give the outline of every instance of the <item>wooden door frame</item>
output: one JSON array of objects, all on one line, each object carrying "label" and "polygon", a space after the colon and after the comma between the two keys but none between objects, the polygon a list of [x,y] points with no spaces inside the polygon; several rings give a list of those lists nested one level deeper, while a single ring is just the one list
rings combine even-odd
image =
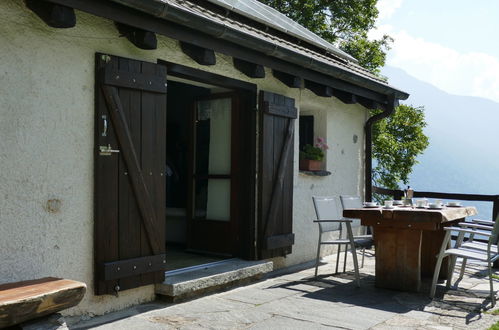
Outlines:
[{"label": "wooden door frame", "polygon": [[[239,160],[239,145],[237,124],[239,121],[239,96],[237,92],[224,92],[194,98],[188,115],[189,121],[189,138],[188,173],[187,222],[187,246],[194,246],[195,235],[202,236],[197,238],[197,240],[202,239],[203,235],[199,235],[200,227],[205,228],[201,231],[208,237],[205,243],[207,246],[211,238],[222,231],[228,230],[224,233],[230,238],[229,247],[229,251],[225,252],[219,251],[209,251],[212,252],[231,255],[237,252],[234,236],[238,234],[238,221],[234,220],[237,216],[238,202],[237,194],[239,189],[238,180],[240,173],[238,170]],[[197,139],[197,132],[196,127],[197,119],[197,109],[196,104],[201,101],[217,100],[218,99],[230,99],[231,104],[230,137],[231,137],[230,156],[231,169],[229,174],[222,174],[206,175],[206,179],[226,179],[230,180],[230,200],[229,221],[228,228],[225,228],[226,223],[215,219],[205,219],[199,221],[206,221],[196,226],[193,224],[196,222],[195,207],[195,183],[204,178],[199,176],[195,168],[197,149],[196,143]],[[216,237],[223,240],[223,237]]]},{"label": "wooden door frame", "polygon": [[166,66],[168,76],[181,78],[197,82],[205,83],[230,89],[234,92],[238,94],[240,104],[239,121],[237,127],[241,143],[246,149],[241,154],[241,164],[244,168],[241,172],[248,175],[240,175],[239,189],[235,193],[238,200],[240,220],[238,223],[237,233],[240,237],[238,246],[234,246],[235,256],[250,260],[254,260],[257,258],[256,241],[257,220],[256,215],[257,155],[257,85],[239,80],[174,63],[158,59],[158,63]]}]

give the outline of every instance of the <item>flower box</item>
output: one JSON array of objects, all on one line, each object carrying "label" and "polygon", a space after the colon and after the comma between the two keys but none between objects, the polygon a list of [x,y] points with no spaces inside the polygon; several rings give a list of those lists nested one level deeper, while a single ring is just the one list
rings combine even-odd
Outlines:
[{"label": "flower box", "polygon": [[304,159],[300,159],[299,164],[299,168],[300,170],[309,171],[318,171],[322,170],[323,165],[323,161],[317,160]]}]

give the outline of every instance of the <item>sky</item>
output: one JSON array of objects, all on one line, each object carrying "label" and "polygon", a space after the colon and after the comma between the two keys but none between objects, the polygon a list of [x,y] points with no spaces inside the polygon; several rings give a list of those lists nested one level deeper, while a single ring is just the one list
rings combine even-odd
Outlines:
[{"label": "sky", "polygon": [[477,0],[471,1],[455,0],[378,0],[379,15],[376,29],[371,32],[372,39],[387,34],[394,38],[392,49],[388,52],[387,65],[400,68],[416,78],[429,83],[451,94],[483,97],[499,102],[499,41],[497,37],[499,30],[499,0]]}]

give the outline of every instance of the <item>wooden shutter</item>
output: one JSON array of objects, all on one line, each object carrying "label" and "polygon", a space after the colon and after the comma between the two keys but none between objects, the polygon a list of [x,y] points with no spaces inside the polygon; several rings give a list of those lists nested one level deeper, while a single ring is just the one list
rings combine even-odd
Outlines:
[{"label": "wooden shutter", "polygon": [[259,183],[259,214],[258,233],[259,255],[260,259],[286,255],[291,253],[291,247],[294,242],[294,235],[292,231],[293,213],[293,178],[294,156],[294,129],[297,116],[294,99],[266,91],[260,91],[260,150],[259,154],[260,160]]},{"label": "wooden shutter", "polygon": [[96,79],[95,92],[96,96],[95,147],[95,215],[94,241],[95,273],[95,294],[114,294],[120,291],[163,281],[166,260],[165,251],[165,195],[166,121],[166,67],[156,64],[101,54],[96,54]]}]

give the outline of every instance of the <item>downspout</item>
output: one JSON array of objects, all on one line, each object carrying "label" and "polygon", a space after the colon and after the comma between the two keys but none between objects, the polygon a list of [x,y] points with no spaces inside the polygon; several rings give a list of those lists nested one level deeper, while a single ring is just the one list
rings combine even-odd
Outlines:
[{"label": "downspout", "polygon": [[395,110],[395,108],[398,104],[398,100],[394,94],[388,95],[388,102],[384,111],[369,118],[365,125],[365,191],[365,201],[372,202],[372,127],[374,123],[393,114]]}]

